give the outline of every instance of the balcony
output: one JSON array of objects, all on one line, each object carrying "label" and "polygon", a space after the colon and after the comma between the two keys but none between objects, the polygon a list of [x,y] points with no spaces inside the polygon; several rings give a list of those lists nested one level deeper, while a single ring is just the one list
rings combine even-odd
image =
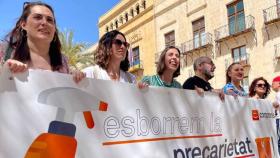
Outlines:
[{"label": "balcony", "polygon": [[239,18],[237,21],[223,26],[219,28],[214,30],[215,40],[217,42],[221,42],[230,38],[238,36],[241,34],[248,33],[246,32],[251,32],[255,30],[255,26],[254,17],[250,15],[247,15],[249,16]]},{"label": "balcony", "polygon": [[204,48],[208,48],[208,47],[212,46],[212,34],[208,33],[204,33],[199,37],[195,38],[191,40],[181,44],[181,50],[183,54],[192,53],[192,52],[200,50]]},{"label": "balcony", "polygon": [[274,59],[279,60],[280,58],[280,43],[275,45],[274,44],[275,50]]},{"label": "balcony", "polygon": [[264,22],[267,25],[280,21],[280,5],[278,4],[279,5],[275,5],[263,10]]}]

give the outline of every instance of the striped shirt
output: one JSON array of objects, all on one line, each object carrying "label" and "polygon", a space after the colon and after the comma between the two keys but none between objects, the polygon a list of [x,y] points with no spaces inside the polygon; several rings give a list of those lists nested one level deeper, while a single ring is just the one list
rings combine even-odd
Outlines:
[{"label": "striped shirt", "polygon": [[181,84],[174,79],[172,80],[171,84],[166,83],[160,79],[162,78],[159,77],[159,75],[155,75],[151,76],[145,76],[142,78],[142,82],[146,83],[152,86],[168,87],[171,88],[182,88]]},{"label": "striped shirt", "polygon": [[223,88],[223,92],[226,94],[228,94],[228,90],[232,90],[236,95],[241,96],[248,96],[248,92],[247,94],[243,88],[242,86],[240,90],[231,83],[227,83]]}]

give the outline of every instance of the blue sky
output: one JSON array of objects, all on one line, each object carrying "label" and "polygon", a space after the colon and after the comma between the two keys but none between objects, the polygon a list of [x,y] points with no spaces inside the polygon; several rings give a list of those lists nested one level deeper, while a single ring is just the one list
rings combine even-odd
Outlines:
[{"label": "blue sky", "polygon": [[[121,0],[44,0],[45,3],[50,4],[53,8],[55,12],[55,16],[57,21],[58,28],[62,31],[65,29],[70,29],[74,31],[74,42],[81,42],[94,43],[98,41],[98,18],[109,10]],[[10,31],[15,24],[22,11],[22,6],[25,1],[21,0],[0,0],[0,10],[1,14],[0,19],[0,39],[3,39],[6,34]]]}]

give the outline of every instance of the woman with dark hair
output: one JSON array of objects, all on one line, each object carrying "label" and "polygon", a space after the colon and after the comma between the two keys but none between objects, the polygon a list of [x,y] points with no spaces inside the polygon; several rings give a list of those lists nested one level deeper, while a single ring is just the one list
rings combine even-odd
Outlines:
[{"label": "woman with dark hair", "polygon": [[[56,21],[54,16],[54,12],[51,6],[45,3],[41,2],[25,2],[23,6],[23,11],[15,26],[12,30],[6,37],[7,43],[1,46],[0,54],[0,58],[3,64],[7,64],[11,72],[15,73],[24,72],[29,68],[36,69],[40,69],[60,72],[63,73],[69,73],[69,70],[66,58],[62,55],[61,50],[61,44],[58,35],[58,30],[56,26]],[[74,79],[77,82],[86,76],[82,73],[75,72]]]},{"label": "woman with dark hair", "polygon": [[144,76],[142,80],[142,83],[139,84],[139,87],[142,88],[148,86],[148,85],[155,86],[169,87],[176,88],[181,88],[181,84],[174,79],[176,77],[180,75],[180,50],[177,48],[173,46],[168,46],[170,47],[165,48],[161,54],[157,65],[157,75],[149,76]]},{"label": "woman with dark hair", "polygon": [[23,8],[23,12],[12,31],[6,36],[8,44],[3,53],[2,61],[5,62],[6,61],[13,72],[20,72],[26,68],[37,68],[55,71],[63,72],[67,73],[69,70],[66,61],[62,56],[60,49],[61,49],[61,45],[59,40],[58,35],[54,13],[53,9],[47,4],[40,2],[25,2]]},{"label": "woman with dark hair", "polygon": [[254,79],[251,84],[249,88],[249,96],[256,99],[265,99],[267,97],[270,92],[270,85],[267,81],[267,80],[262,77],[260,77],[255,79]]},{"label": "woman with dark hair", "polygon": [[116,30],[113,30],[103,35],[99,41],[97,49],[94,55],[94,57],[96,64],[95,66],[88,67],[83,70],[86,74],[87,77],[96,78],[96,79],[113,80],[122,82],[135,83],[136,83],[136,79],[135,76],[128,72],[127,72],[129,67],[128,54],[129,43],[127,42],[124,34]]},{"label": "woman with dark hair", "polygon": [[224,86],[223,90],[225,94],[236,96],[248,96],[244,89],[241,85],[241,81],[243,80],[244,76],[244,71],[243,67],[240,63],[236,62],[234,62],[227,68],[226,75],[226,83],[228,83]]}]

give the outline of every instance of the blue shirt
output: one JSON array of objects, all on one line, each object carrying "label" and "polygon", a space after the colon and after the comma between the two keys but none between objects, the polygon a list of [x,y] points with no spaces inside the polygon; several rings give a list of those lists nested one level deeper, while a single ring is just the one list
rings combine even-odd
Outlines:
[{"label": "blue shirt", "polygon": [[237,87],[235,87],[235,85],[231,83],[227,83],[223,88],[223,92],[228,95],[230,95],[228,92],[228,90],[232,90],[236,95],[241,96],[248,96],[248,95],[245,91],[243,87],[241,87],[241,90],[237,89]]}]

